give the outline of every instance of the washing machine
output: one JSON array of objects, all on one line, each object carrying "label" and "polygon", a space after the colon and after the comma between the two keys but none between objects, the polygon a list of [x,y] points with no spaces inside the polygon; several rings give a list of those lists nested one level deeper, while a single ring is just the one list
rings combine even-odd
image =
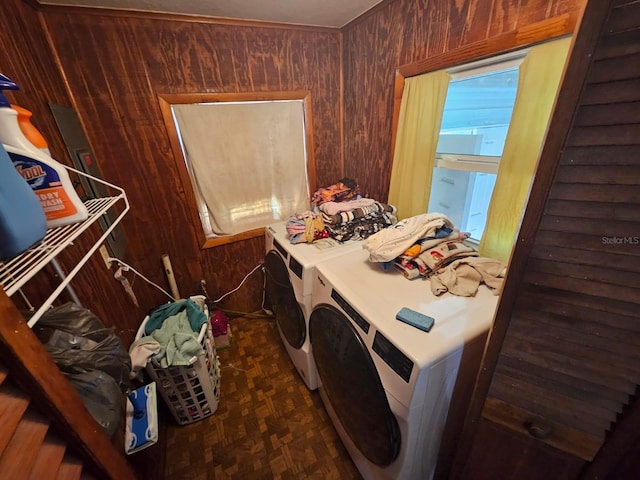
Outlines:
[{"label": "washing machine", "polygon": [[341,243],[331,238],[320,239],[312,243],[291,244],[286,229],[286,222],[280,222],[265,227],[265,259],[264,263],[265,279],[265,291],[271,303],[277,326],[284,345],[296,369],[309,389],[314,391],[317,387],[317,376],[310,345],[308,331],[308,323],[312,305],[311,296],[313,272],[316,264],[320,261],[363,250],[362,241],[352,241]]},{"label": "washing machine", "polygon": [[[311,346],[317,370],[320,396],[333,424],[364,479],[424,480],[447,477],[483,353],[488,331],[492,323],[498,299],[482,284],[475,297],[460,297],[447,293],[439,297],[432,295],[428,279],[408,280],[398,271],[384,271],[376,264],[368,262],[368,252],[364,250],[348,256],[323,261],[316,266],[312,287],[313,308],[309,323]],[[396,320],[396,314],[403,306],[435,318],[435,323],[428,333]]]}]

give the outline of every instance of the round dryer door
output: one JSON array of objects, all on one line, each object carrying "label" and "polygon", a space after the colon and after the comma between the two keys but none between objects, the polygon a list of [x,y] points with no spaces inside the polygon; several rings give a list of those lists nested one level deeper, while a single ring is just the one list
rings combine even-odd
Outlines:
[{"label": "round dryer door", "polygon": [[310,340],[318,374],[326,394],[344,429],[356,446],[370,462],[380,466],[389,466],[396,458],[400,449],[400,433],[397,421],[389,406],[382,384],[368,349],[349,319],[342,312],[330,305],[320,305],[313,310],[310,319]]},{"label": "round dryer door", "polygon": [[266,276],[266,294],[271,302],[276,321],[286,341],[294,348],[298,349],[302,347],[306,338],[306,325],[304,315],[301,308],[296,299],[294,290],[289,279],[289,272],[285,263],[282,258],[276,251],[272,250],[266,254],[264,263]]}]

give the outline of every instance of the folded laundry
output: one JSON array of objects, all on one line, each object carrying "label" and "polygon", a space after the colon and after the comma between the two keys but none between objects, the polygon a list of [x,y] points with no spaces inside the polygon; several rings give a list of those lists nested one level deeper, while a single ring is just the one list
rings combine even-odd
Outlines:
[{"label": "folded laundry", "polygon": [[321,212],[328,215],[335,215],[341,212],[349,211],[358,208],[366,207],[371,205],[377,202],[373,199],[369,198],[357,198],[359,199],[347,200],[339,202],[331,201],[322,203],[318,207]]},{"label": "folded laundry", "polygon": [[[379,231],[367,239],[363,247],[370,252],[369,258],[370,262],[384,262],[395,259],[421,239],[433,238],[432,242],[424,241],[424,248],[428,248],[444,240],[436,237],[438,228],[447,227],[456,229],[448,217],[440,213],[427,213],[405,219],[388,228]],[[458,234],[455,229],[456,239]]]},{"label": "folded laundry", "polygon": [[433,247],[422,252],[416,257],[415,261],[420,262],[427,268],[433,272],[461,257],[478,256],[478,253],[472,248],[464,244],[463,241],[455,240],[453,241],[444,241]]},{"label": "folded laundry", "polygon": [[[369,205],[358,207],[351,209],[343,210],[333,215],[323,212],[322,218],[325,224],[333,226],[351,222],[360,218],[381,216],[384,213],[390,213],[395,216],[397,209],[393,206],[385,204],[373,200]],[[344,202],[348,204],[353,202]]]}]

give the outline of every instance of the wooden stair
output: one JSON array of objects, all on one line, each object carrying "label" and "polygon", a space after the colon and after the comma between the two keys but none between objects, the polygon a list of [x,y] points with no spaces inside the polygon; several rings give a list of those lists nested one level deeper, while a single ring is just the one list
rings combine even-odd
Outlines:
[{"label": "wooden stair", "polygon": [[87,473],[81,460],[70,451],[66,442],[58,435],[50,421],[35,408],[28,395],[13,383],[6,367],[0,364],[0,479],[25,480],[42,480],[46,479],[71,480],[90,479],[95,477]]}]

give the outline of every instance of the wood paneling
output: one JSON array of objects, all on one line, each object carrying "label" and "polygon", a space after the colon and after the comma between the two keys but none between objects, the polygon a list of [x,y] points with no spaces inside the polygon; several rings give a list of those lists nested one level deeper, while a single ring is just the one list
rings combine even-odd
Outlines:
[{"label": "wood paneling", "polygon": [[[235,287],[263,257],[261,237],[201,251],[197,231],[185,199],[190,194],[182,185],[158,107],[157,94],[310,90],[313,104],[314,140],[318,186],[330,184],[343,175],[357,179],[364,193],[385,201],[390,177],[394,74],[398,66],[436,55],[548,19],[575,15],[582,0],[507,2],[492,0],[454,2],[388,1],[345,28],[343,42],[335,30],[217,23],[198,19],[170,20],[168,16],[140,15],[125,16],[78,9],[67,15],[64,10],[48,7],[43,15],[47,31],[59,59],[73,102],[83,122],[96,157],[105,178],[126,188],[133,209],[122,225],[128,238],[133,266],[158,283],[166,285],[159,256],[169,253],[182,295],[198,292],[200,280],[204,278],[214,299]],[[127,320],[116,321],[128,339],[146,310],[167,298],[138,279],[133,285],[143,308],[136,310],[126,298],[118,303],[131,309]],[[224,301],[228,309],[251,311],[260,307],[262,279],[258,271],[239,292]],[[344,169],[342,164],[341,93],[341,60],[344,55]],[[100,290],[95,281],[81,277],[94,290]],[[54,71],[55,63],[50,55],[47,61]],[[36,117],[49,113],[36,111]]]},{"label": "wood paneling", "polygon": [[[0,71],[16,82],[21,89],[16,92],[6,92],[10,101],[22,106],[33,112],[33,123],[43,134],[47,140],[53,157],[64,163],[71,164],[68,154],[48,105],[50,103],[72,106],[72,102],[67,92],[63,78],[57,67],[54,56],[41,26],[38,14],[19,0],[7,0],[0,3],[0,43],[4,46],[0,50]],[[119,284],[113,278],[113,273],[107,271],[99,255],[94,255],[86,267],[81,270],[71,284],[84,306],[92,310],[109,326],[114,326],[125,342],[131,341],[135,332],[131,327],[141,320],[145,312],[134,307]],[[101,233],[96,225],[79,241],[63,253],[59,258],[62,269],[67,272],[74,267],[92,242],[98,239]],[[47,269],[23,289],[31,302],[36,305],[53,290],[52,285],[57,282],[54,271]],[[19,294],[12,299],[23,307]],[[136,289],[145,288],[142,282],[137,282]],[[61,302],[69,298],[63,293]]]},{"label": "wood paneling", "polygon": [[[580,462],[576,462],[556,453],[552,448],[537,442],[532,438],[523,437],[514,438],[511,431],[503,427],[497,422],[491,422],[481,418],[478,428],[478,441],[469,455],[469,462],[478,467],[468,478],[475,480],[495,480],[499,479],[528,480],[543,480],[576,478],[582,466]],[[512,472],[512,476],[498,476],[496,472],[507,471]]]},{"label": "wood paneling", "polygon": [[391,171],[391,147],[395,72],[400,66],[431,58],[485,40],[549,19],[576,16],[584,4],[583,0],[535,0],[531,1],[510,0],[464,0],[453,2],[446,0],[398,0],[386,4],[373,13],[353,22],[344,29],[345,175],[358,179],[363,192],[386,202]]},{"label": "wood paneling", "polygon": [[[166,16],[140,16],[84,14],[77,10],[71,15],[60,9],[47,9],[44,19],[80,116],[83,120],[96,157],[106,178],[124,188],[131,200],[131,214],[123,221],[134,266],[156,282],[165,284],[160,256],[166,252],[170,255],[181,296],[200,292],[200,279],[206,280],[209,293],[214,299],[236,287],[247,273],[263,259],[264,239],[256,238],[203,250],[185,198],[193,193],[185,189],[178,172],[178,161],[171,150],[159,107],[158,94],[264,92],[306,90],[310,92],[313,113],[314,151],[318,185],[333,183],[341,175],[340,74],[340,37],[338,31],[313,28],[277,28],[252,24],[245,26],[204,21],[168,20]],[[224,307],[238,311],[256,311],[262,304],[262,275],[259,269],[240,291],[225,300]],[[141,298],[141,303],[147,308],[165,300],[160,292]],[[135,325],[141,320],[139,313],[130,320]],[[136,280],[134,291],[142,283]],[[247,188],[252,188],[248,177]]]}]

